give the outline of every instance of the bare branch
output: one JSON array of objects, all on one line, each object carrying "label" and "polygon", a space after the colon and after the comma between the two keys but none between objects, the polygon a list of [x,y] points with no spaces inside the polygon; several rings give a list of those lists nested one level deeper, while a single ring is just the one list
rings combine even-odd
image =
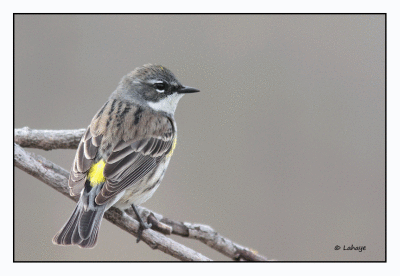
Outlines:
[{"label": "bare branch", "polygon": [[[68,172],[42,157],[33,153],[29,153],[24,150],[18,145],[14,143],[14,164],[19,168],[47,184],[58,191],[76,201],[78,199],[69,196],[68,187]],[[182,261],[210,261],[212,260],[199,253],[187,247],[168,238],[161,234],[150,229],[143,231],[142,240],[152,248],[160,250]],[[135,236],[137,236],[139,228],[139,223],[130,216],[116,208],[112,207],[105,213],[104,217],[112,223]]]},{"label": "bare branch", "polygon": [[[147,217],[148,222],[152,223],[152,229],[167,235],[173,234],[198,240],[212,248],[234,260],[259,261],[267,261],[266,257],[260,255],[255,251],[237,244],[221,235],[209,226],[200,224],[194,224],[186,222],[181,222],[166,218],[145,208],[138,206],[138,210],[142,217]],[[63,148],[76,148],[85,129],[75,130],[61,130],[57,131],[51,130],[31,130],[26,127],[22,129],[15,129],[15,136],[19,136],[14,140],[30,147],[46,149],[57,149],[59,144]],[[34,164],[35,159],[41,164],[45,171],[40,171],[38,167],[33,170],[26,170],[20,162],[16,163],[16,166],[29,173],[69,197],[68,187],[67,186],[68,172],[42,157],[31,153],[28,154],[24,151],[30,159],[30,164]],[[122,212],[115,208],[111,208],[105,215],[106,218],[123,229],[135,235],[136,236],[139,224],[131,217],[136,217],[134,213],[129,210],[125,210],[121,215],[117,215]],[[52,174],[55,173],[54,177],[59,177],[59,174],[64,177],[65,183],[59,180],[55,183],[51,179],[46,179],[46,175]],[[145,241],[150,247],[154,246],[165,252],[162,246],[151,244]],[[137,223],[136,228],[124,228],[128,225],[132,226]],[[45,137],[43,141],[33,136]],[[18,160],[17,151],[16,149],[14,159]],[[150,231],[143,231],[143,239],[146,233]],[[164,236],[159,233],[152,231],[151,232]],[[16,144],[15,148],[19,147]]]},{"label": "bare branch", "polygon": [[169,232],[171,228],[173,234],[201,241],[205,244],[219,252],[234,260],[259,261],[266,261],[269,260],[265,257],[257,254],[257,252],[235,243],[229,239],[222,236],[209,226],[200,224],[194,224],[186,222],[180,222],[167,218],[163,217],[163,215],[153,212],[143,207],[139,206],[137,207],[139,214],[143,217],[147,217],[149,222],[158,227],[165,229],[165,233]]},{"label": "bare branch", "polygon": [[27,127],[22,128],[14,130],[14,141],[22,147],[35,148],[46,150],[59,149],[75,149],[78,147],[80,140],[84,133],[86,129],[70,130],[34,130]]}]

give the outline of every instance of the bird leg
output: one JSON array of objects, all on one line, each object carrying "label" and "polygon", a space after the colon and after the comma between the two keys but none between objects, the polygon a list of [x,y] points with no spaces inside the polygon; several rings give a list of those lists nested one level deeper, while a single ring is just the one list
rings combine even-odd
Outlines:
[{"label": "bird leg", "polygon": [[150,222],[149,224],[143,221],[138,212],[134,204],[132,204],[132,207],[137,217],[140,224],[138,232],[138,234],[136,242],[138,243],[140,241],[142,234],[143,230],[150,228],[152,225]]}]

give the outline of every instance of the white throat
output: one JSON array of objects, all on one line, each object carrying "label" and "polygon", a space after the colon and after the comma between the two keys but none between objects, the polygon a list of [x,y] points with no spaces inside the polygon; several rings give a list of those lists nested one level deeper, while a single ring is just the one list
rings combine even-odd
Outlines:
[{"label": "white throat", "polygon": [[161,100],[158,102],[148,102],[148,105],[155,110],[159,111],[163,111],[169,114],[174,114],[175,111],[178,103],[184,94],[172,93],[174,94],[169,95],[165,98]]}]

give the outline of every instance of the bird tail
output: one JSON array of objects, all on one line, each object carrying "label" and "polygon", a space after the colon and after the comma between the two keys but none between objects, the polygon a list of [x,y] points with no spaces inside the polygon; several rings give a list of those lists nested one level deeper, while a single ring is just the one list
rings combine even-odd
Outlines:
[{"label": "bird tail", "polygon": [[106,209],[106,205],[97,205],[96,207],[92,208],[85,207],[81,200],[80,200],[70,218],[60,231],[55,235],[53,239],[53,243],[59,245],[73,245],[75,244],[82,248],[93,248],[96,244],[98,233],[104,213]]}]

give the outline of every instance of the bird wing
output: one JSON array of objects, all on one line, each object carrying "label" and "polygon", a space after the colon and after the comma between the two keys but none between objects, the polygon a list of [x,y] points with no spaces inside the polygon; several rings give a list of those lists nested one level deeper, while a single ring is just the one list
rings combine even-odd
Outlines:
[{"label": "bird wing", "polygon": [[133,185],[142,179],[148,173],[156,167],[171,150],[173,146],[174,136],[173,125],[171,121],[167,120],[168,126],[162,126],[165,131],[160,135],[159,129],[154,131],[159,135],[148,135],[144,138],[125,141],[121,140],[113,149],[105,164],[103,174],[106,179],[106,181],[95,200],[98,205],[102,205],[126,188]]},{"label": "bird wing", "polygon": [[94,136],[91,131],[89,126],[81,140],[76,154],[70,174],[68,183],[70,190],[70,194],[73,196],[77,195],[83,190],[84,186],[86,180],[87,174],[93,163],[99,147],[103,136],[101,135]]}]

